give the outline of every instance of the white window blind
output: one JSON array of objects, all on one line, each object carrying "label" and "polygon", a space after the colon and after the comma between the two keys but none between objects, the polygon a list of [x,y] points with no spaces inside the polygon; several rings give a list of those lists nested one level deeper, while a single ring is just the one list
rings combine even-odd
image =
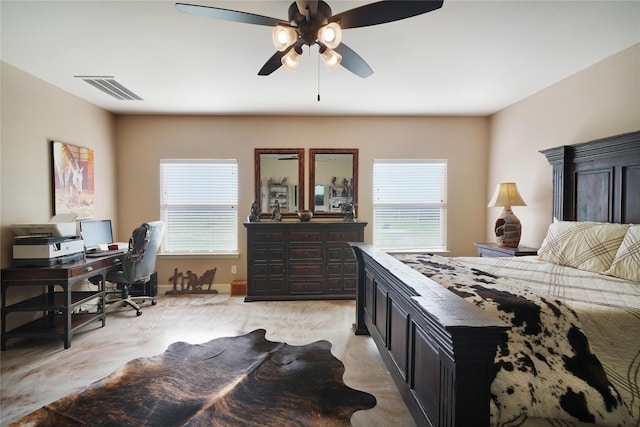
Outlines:
[{"label": "white window blind", "polygon": [[161,216],[166,226],[162,247],[162,253],[232,253],[238,251],[238,169],[237,160],[160,160],[161,202]]},{"label": "white window blind", "polygon": [[375,246],[388,251],[446,251],[446,202],[447,164],[446,160],[374,160],[373,171],[373,241]]}]

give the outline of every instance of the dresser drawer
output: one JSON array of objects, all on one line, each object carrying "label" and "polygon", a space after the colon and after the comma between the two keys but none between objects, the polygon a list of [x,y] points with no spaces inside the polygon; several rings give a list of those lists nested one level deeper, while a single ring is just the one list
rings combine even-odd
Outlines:
[{"label": "dresser drawer", "polygon": [[302,229],[304,230],[291,230],[289,233],[289,242],[293,243],[297,243],[322,242],[322,231],[320,230]]},{"label": "dresser drawer", "polygon": [[316,261],[320,263],[324,260],[323,251],[323,247],[289,247],[289,261]]},{"label": "dresser drawer", "polygon": [[275,230],[269,231],[265,230],[261,230],[253,233],[251,237],[253,242],[262,243],[266,243],[285,242],[285,232],[282,230]]},{"label": "dresser drawer", "polygon": [[291,281],[289,284],[289,292],[292,294],[322,294],[323,290],[323,282],[319,281]]},{"label": "dresser drawer", "polygon": [[289,264],[289,277],[322,277],[323,273],[323,265],[320,263],[316,264]]},{"label": "dresser drawer", "polygon": [[332,242],[339,241],[349,242],[360,241],[359,234],[358,230],[330,230],[327,234],[327,240]]},{"label": "dresser drawer", "polygon": [[284,265],[279,263],[264,264],[262,263],[255,263],[252,269],[253,277],[265,277],[269,278],[280,277],[284,277]]},{"label": "dresser drawer", "polygon": [[284,247],[273,247],[262,245],[263,246],[258,246],[250,251],[252,262],[284,262],[285,258],[285,251]]}]

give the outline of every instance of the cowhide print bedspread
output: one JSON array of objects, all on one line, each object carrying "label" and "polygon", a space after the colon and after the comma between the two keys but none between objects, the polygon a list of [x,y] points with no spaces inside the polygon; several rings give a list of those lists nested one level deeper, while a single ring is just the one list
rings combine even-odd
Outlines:
[{"label": "cowhide print bedspread", "polygon": [[396,258],[475,305],[493,314],[510,325],[507,343],[498,348],[494,362],[495,378],[491,387],[491,422],[495,427],[529,425],[536,419],[550,426],[566,426],[588,424],[606,426],[638,426],[629,409],[614,386],[610,382],[600,361],[592,351],[579,319],[574,310],[558,299],[540,296],[531,290],[523,280],[504,278],[466,267],[452,258],[431,255],[397,254]]},{"label": "cowhide print bedspread", "polygon": [[553,299],[559,299],[567,303],[576,313],[589,340],[592,350],[602,363],[609,379],[629,406],[637,425],[640,426],[640,283],[551,263],[539,260],[537,256],[520,257],[457,257],[456,260],[468,267],[473,268],[498,276],[525,280],[528,287],[539,295]]},{"label": "cowhide print bedspread", "polygon": [[159,426],[254,426],[258,427],[275,426],[349,426],[354,411],[371,408],[377,404],[373,395],[346,386],[342,380],[345,369],[343,363],[331,354],[331,343],[324,340],[300,346],[265,340],[265,330],[259,329],[242,336],[219,338],[202,344],[172,343],[162,355],[132,360],[121,370],[89,386],[78,394],[66,396],[18,420],[13,426]]}]

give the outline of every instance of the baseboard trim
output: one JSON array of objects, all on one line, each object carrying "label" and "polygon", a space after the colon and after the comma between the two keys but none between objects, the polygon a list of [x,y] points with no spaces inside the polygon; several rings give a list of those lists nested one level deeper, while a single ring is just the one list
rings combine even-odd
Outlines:
[{"label": "baseboard trim", "polygon": [[[227,283],[228,284],[216,284],[212,285],[212,289],[214,289],[220,294],[230,294],[231,284]],[[166,294],[167,291],[173,291],[173,285],[169,284],[158,284],[158,296],[162,296]]]}]

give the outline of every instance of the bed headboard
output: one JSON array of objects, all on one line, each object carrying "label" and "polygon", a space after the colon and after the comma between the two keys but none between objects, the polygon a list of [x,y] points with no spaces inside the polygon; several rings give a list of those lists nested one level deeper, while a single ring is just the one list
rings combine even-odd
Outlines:
[{"label": "bed headboard", "polygon": [[640,224],[640,131],[628,133],[572,145],[563,146],[539,151],[544,154],[553,168],[553,217],[562,220],[589,221]]}]

